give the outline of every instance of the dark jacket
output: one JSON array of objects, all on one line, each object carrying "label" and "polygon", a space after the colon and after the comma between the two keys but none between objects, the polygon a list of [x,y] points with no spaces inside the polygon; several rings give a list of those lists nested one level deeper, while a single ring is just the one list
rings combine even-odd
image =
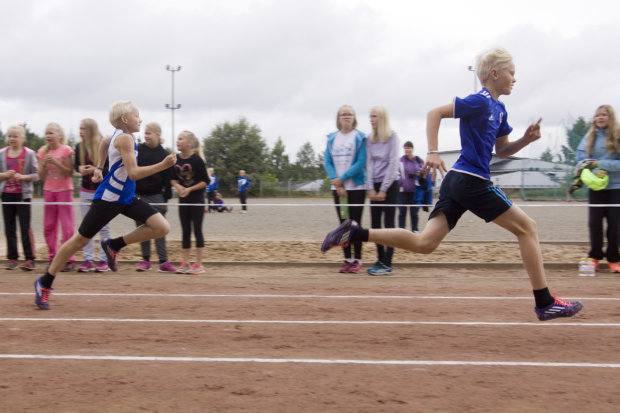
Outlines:
[{"label": "dark jacket", "polygon": [[[163,193],[166,200],[170,199],[172,195],[170,180],[173,179],[174,173],[172,168],[170,168],[136,181],[136,195],[153,195]],[[162,161],[169,153],[161,145],[151,148],[144,143],[138,144],[138,151],[137,162],[138,166],[147,166],[156,164]]]}]

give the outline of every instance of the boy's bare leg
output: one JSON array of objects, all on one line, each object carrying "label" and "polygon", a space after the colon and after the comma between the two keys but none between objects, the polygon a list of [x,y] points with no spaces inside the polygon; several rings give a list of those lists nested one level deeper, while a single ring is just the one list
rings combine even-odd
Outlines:
[{"label": "boy's bare leg", "polygon": [[536,222],[531,218],[517,206],[513,204],[509,209],[493,221],[495,223],[506,229],[517,236],[522,260],[526,271],[530,279],[533,290],[539,290],[547,287],[543,263],[542,254],[539,241]]},{"label": "boy's bare leg", "polygon": [[168,234],[170,227],[168,222],[161,213],[156,213],[147,219],[145,223],[129,233],[123,236],[123,238],[126,244],[138,243],[152,239],[160,238]]},{"label": "boy's bare leg", "polygon": [[76,232],[66,243],[62,244],[60,248],[52,261],[49,266],[48,271],[50,274],[55,276],[61,270],[72,255],[87,245],[90,239],[83,236]]},{"label": "boy's bare leg", "polygon": [[387,246],[424,254],[429,254],[435,250],[450,231],[448,223],[444,214],[440,212],[428,221],[422,233],[416,234],[405,229],[395,228],[397,229],[369,229],[369,240],[367,241]]}]

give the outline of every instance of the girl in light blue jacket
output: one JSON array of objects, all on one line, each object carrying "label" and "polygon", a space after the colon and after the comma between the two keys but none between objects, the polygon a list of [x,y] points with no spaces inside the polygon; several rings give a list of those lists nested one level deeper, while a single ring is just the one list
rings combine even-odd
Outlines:
[{"label": "girl in light blue jacket", "polygon": [[[366,137],[364,133],[356,129],[357,123],[354,109],[349,105],[343,105],[338,109],[336,122],[338,130],[327,135],[327,146],[324,157],[324,167],[332,183],[331,187],[338,217],[342,221],[349,217],[357,222],[361,222],[366,193]],[[362,241],[353,243],[354,256],[352,257],[350,244],[344,248],[345,263],[340,267],[339,272],[344,273],[360,273],[362,266]],[[341,203],[360,205],[348,207],[348,216],[344,213],[346,208],[341,211],[340,204]]]},{"label": "girl in light blue jacket", "polygon": [[[617,122],[614,109],[609,105],[602,105],[597,108],[591,128],[582,140],[577,149],[577,162],[587,159],[592,160],[590,166],[605,171],[609,177],[609,183],[602,191],[588,190],[588,204],[600,204],[615,205],[620,204],[620,126]],[[609,271],[613,273],[620,273],[619,237],[620,233],[620,207],[608,206],[602,207],[597,206],[588,208],[588,221],[591,245],[588,257],[594,259],[597,271],[599,266],[598,261],[604,258],[608,261]],[[605,217],[607,222],[607,250],[603,254],[603,221]]]}]

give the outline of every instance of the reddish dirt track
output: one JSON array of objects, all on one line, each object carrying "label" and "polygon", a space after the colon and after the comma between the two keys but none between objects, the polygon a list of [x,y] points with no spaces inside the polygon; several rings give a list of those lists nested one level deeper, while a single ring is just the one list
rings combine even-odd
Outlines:
[{"label": "reddish dirt track", "polygon": [[[585,308],[577,317],[546,324],[536,320],[528,281],[523,270],[453,267],[416,269],[396,266],[398,276],[386,277],[340,275],[328,266],[246,265],[210,266],[208,275],[192,276],[133,272],[134,264],[122,264],[118,273],[101,275],[61,274],[56,281],[50,311],[38,311],[33,304],[32,282],[36,274],[6,271],[0,274],[1,331],[0,350],[0,396],[3,412],[115,412],[435,412],[458,411],[493,412],[618,411],[620,375],[620,276],[602,272],[595,278],[578,278],[573,270],[549,270],[549,284],[564,297],[582,298]],[[555,366],[550,363],[591,363],[591,366]],[[37,359],[9,358],[5,355],[40,355]],[[541,365],[505,365],[512,362],[533,362]],[[489,365],[468,365],[464,362],[485,362]],[[52,359],[48,356],[73,356],[67,359]],[[442,366],[441,361],[462,362]],[[405,324],[368,322],[410,322]],[[107,360],[88,358],[110,356]]]}]

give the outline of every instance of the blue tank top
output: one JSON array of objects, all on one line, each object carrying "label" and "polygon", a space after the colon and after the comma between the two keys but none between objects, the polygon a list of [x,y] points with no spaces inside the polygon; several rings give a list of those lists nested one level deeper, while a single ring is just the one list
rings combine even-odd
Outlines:
[{"label": "blue tank top", "polygon": [[[121,130],[115,130],[108,147],[108,159],[110,167],[108,173],[98,187],[93,199],[100,199],[104,201],[130,205],[135,196],[135,181],[129,179],[126,168],[122,161],[121,153],[114,147],[114,142],[117,137],[125,132]],[[137,160],[137,145],[134,137],[134,149]]]}]

